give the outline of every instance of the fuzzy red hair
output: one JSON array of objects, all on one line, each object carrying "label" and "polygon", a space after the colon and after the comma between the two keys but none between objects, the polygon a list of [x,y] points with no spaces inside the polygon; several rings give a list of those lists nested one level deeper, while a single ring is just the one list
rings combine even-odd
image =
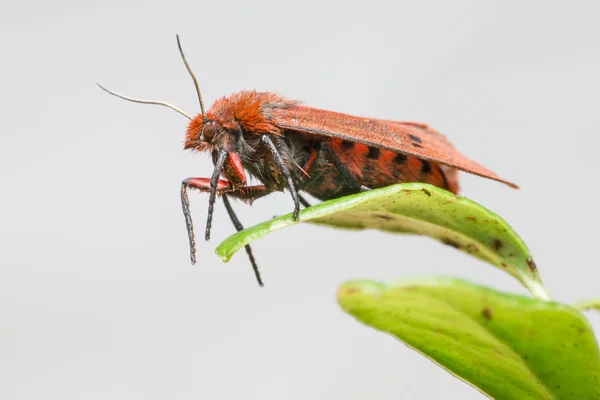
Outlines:
[{"label": "fuzzy red hair", "polygon": [[[223,97],[217,100],[206,114],[206,120],[213,121],[227,130],[235,130],[240,124],[244,131],[253,134],[260,134],[282,135],[280,129],[271,120],[272,113],[277,110],[296,106],[298,102],[286,99],[274,93],[250,91],[242,91],[227,97]],[[209,148],[209,144],[199,140],[205,119],[200,114],[191,121],[187,130],[185,148],[194,148],[203,152]]]}]

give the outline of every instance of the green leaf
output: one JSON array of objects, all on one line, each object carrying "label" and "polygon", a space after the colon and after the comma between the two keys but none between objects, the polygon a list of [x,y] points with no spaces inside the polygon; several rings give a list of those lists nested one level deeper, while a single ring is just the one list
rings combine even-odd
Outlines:
[{"label": "green leaf", "polygon": [[571,307],[557,303],[499,292],[451,278],[420,278],[388,285],[369,281],[357,281],[344,284],[338,292],[338,301],[342,308],[361,322],[374,328],[392,335],[490,397],[497,399],[600,399],[600,353],[591,327],[583,315]]},{"label": "green leaf", "polygon": [[[516,278],[538,298],[549,299],[527,246],[514,230],[502,218],[476,203],[464,197],[460,197],[431,185],[422,183],[404,183],[373,190],[324,202],[300,211],[299,221],[347,229],[377,229],[390,232],[426,235],[498,267]],[[229,261],[233,254],[246,245],[274,231],[297,224],[292,218],[291,213],[259,224],[227,237],[217,248],[216,252],[225,262]]]}]

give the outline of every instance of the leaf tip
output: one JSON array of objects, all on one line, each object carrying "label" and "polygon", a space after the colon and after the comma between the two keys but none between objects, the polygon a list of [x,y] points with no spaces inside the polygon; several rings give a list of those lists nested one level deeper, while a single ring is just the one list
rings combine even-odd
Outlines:
[{"label": "leaf tip", "polygon": [[342,303],[343,302],[350,299],[365,295],[378,295],[384,289],[385,285],[381,283],[373,281],[351,281],[345,283],[338,289],[337,296],[338,302]]},{"label": "leaf tip", "polygon": [[229,262],[231,258],[232,254],[231,253],[227,251],[228,250],[221,245],[215,249],[215,254],[225,263]]}]

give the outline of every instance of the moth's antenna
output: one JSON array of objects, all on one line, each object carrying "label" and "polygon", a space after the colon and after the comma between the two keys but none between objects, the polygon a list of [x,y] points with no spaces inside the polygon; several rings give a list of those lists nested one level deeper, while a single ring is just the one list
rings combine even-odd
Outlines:
[{"label": "moth's antenna", "polygon": [[182,58],[185,65],[189,73],[192,78],[198,95],[198,99],[200,104],[201,114],[202,112],[203,119],[206,119],[205,111],[203,102],[198,82],[189,65],[183,52],[179,37],[180,36],[176,35],[178,47]]},{"label": "moth's antenna", "polygon": [[170,108],[184,116],[190,120],[193,118],[191,117],[183,111],[177,107],[168,103],[160,101],[146,100],[137,99],[125,96],[111,91],[105,88],[98,83],[97,84],[101,89],[110,94],[125,100],[137,103],[146,104],[161,105]]}]

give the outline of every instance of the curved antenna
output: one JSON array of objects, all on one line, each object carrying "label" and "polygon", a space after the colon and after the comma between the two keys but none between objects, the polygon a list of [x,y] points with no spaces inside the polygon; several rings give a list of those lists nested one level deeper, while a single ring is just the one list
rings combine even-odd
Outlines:
[{"label": "curved antenna", "polygon": [[206,118],[203,101],[202,98],[198,82],[189,65],[183,52],[179,37],[180,36],[176,35],[178,47],[182,58],[185,65],[189,73],[192,78],[198,95],[198,99],[200,104],[201,113],[203,117],[203,119],[207,119]]},{"label": "curved antenna", "polygon": [[137,99],[125,96],[111,91],[105,88],[97,82],[97,84],[100,88],[106,92],[112,95],[128,101],[144,104],[161,105],[170,108],[184,116],[190,120],[194,119],[177,107],[168,103],[160,101],[146,100]]}]

